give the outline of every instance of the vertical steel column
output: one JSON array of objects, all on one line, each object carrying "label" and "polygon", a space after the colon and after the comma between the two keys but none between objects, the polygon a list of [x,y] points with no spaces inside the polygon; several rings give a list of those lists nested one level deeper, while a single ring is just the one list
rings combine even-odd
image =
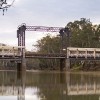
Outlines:
[{"label": "vertical steel column", "polygon": [[59,37],[60,36],[61,43],[60,44],[60,53],[63,53],[63,47],[64,49],[63,44],[63,39],[64,33],[64,29],[60,29],[59,33],[60,33]]},{"label": "vertical steel column", "polygon": [[[21,25],[21,29],[22,33],[21,31],[22,37],[22,46],[25,47],[25,34],[26,26],[24,24],[22,27]],[[25,57],[25,48],[22,48],[22,55],[24,59]]]},{"label": "vertical steel column", "polygon": [[[18,44],[18,46],[21,46],[21,31],[20,26],[17,31]],[[21,54],[22,50],[21,52],[21,48],[18,48],[18,53]]]},{"label": "vertical steel column", "polygon": [[22,66],[22,74],[25,74],[26,69],[26,65],[25,54],[25,47],[24,49],[25,45],[25,33],[26,27],[27,26],[23,25],[21,27],[21,43],[22,49],[21,47],[22,57],[22,64],[21,62]]},{"label": "vertical steel column", "polygon": [[25,54],[25,48],[23,48],[23,45],[25,47],[25,33],[26,27],[27,26],[23,25],[19,27],[17,31],[18,45],[18,46],[22,46],[18,49],[21,54],[21,63],[19,63],[18,62],[17,67],[19,67],[17,70],[17,72],[19,68],[22,74],[25,73],[26,69],[26,65]]},{"label": "vertical steel column", "polygon": [[[25,33],[26,27],[27,26],[23,25],[19,27],[17,31],[18,44],[18,46],[25,47]],[[25,48],[19,48],[20,51],[23,58],[24,57],[25,59]]]},{"label": "vertical steel column", "polygon": [[21,46],[21,28],[19,27],[17,31],[17,35],[18,41],[18,46]]},{"label": "vertical steel column", "polygon": [[19,30],[18,28],[17,32],[18,44],[19,47]]}]

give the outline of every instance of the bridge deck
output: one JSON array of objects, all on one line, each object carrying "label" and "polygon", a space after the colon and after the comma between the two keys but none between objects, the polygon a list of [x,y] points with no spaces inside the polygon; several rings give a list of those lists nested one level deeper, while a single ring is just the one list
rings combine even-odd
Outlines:
[{"label": "bridge deck", "polygon": [[91,59],[100,59],[100,48],[78,48],[68,47],[67,50],[67,58],[75,58],[73,59],[77,58],[82,59],[80,58]]},{"label": "bridge deck", "polygon": [[[53,53],[45,54],[39,54],[31,52],[26,52],[25,54],[25,58],[36,58],[43,59],[41,58],[46,59],[63,59],[67,58],[70,59],[74,60],[72,59],[81,60],[100,60],[100,48],[82,48],[68,47],[67,50],[66,54],[57,53],[51,54]],[[4,46],[0,46],[0,59],[10,59],[19,60],[17,59],[21,60],[22,56],[22,53],[18,51],[18,48],[25,48],[23,47],[12,47]]]}]

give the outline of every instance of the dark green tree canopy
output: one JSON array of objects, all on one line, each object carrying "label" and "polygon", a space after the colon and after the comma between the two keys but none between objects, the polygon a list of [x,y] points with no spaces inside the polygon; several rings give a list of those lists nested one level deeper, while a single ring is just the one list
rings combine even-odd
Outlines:
[{"label": "dark green tree canopy", "polygon": [[[70,46],[73,47],[81,47],[85,48],[83,47],[92,48],[96,48],[100,47],[100,25],[93,25],[92,22],[88,19],[82,18],[79,20],[77,20],[73,22],[70,22],[65,26],[69,28],[71,32],[70,37]],[[61,48],[60,49],[61,45],[61,41],[60,37],[56,36],[52,36],[48,35],[47,36],[42,38],[42,39],[37,41],[37,46],[39,54],[40,53],[59,53]]]},{"label": "dark green tree canopy", "polygon": [[47,36],[42,38],[42,39],[37,41],[37,45],[36,46],[38,50],[38,53],[59,53],[60,49],[60,43],[59,39],[60,41],[59,37],[55,37],[48,34]]},{"label": "dark green tree canopy", "polygon": [[[79,20],[77,20],[73,22],[69,22],[66,26],[68,29],[69,27],[70,33],[70,37],[69,41],[70,39],[69,43],[70,41],[69,45],[70,44],[69,46],[74,47],[91,48],[99,48],[100,46],[100,25],[93,25],[91,21],[88,19],[82,18]],[[37,41],[37,46],[36,46],[38,50],[37,49],[37,53],[45,53],[43,54],[50,53],[62,53],[60,52],[62,49],[61,43],[62,38],[57,36],[54,36],[48,35],[46,36],[41,39]],[[51,69],[49,68],[54,69],[59,69],[59,63],[60,61],[55,59],[55,60],[50,59],[46,60],[44,59],[40,59],[39,62],[40,67],[41,65],[41,69],[44,68],[44,69],[46,68]],[[64,43],[69,42],[65,39],[69,39],[67,38],[64,39],[63,37],[64,41]],[[67,51],[63,52],[66,53],[66,52]],[[65,35],[64,36],[65,38]]]},{"label": "dark green tree canopy", "polygon": [[70,46],[75,47],[100,47],[99,36],[100,38],[100,25],[93,25],[92,22],[91,23],[89,19],[81,18],[79,21],[77,20],[73,22],[69,22],[66,27],[68,27],[71,31]]}]

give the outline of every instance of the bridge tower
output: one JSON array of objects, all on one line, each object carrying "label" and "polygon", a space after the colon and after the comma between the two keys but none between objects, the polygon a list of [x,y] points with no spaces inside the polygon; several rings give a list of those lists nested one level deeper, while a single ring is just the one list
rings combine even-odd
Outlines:
[{"label": "bridge tower", "polygon": [[64,27],[66,28],[63,28],[59,31],[61,39],[61,48],[60,52],[62,53],[66,53],[66,58],[64,59],[60,59],[60,70],[63,70],[62,66],[66,68],[66,70],[69,70],[70,68],[71,61],[70,60],[67,56],[67,49],[70,45],[70,38],[71,32],[68,27]]},{"label": "bridge tower", "polygon": [[25,35],[26,25],[24,24],[20,26],[19,26],[17,31],[18,45],[19,46],[22,48],[18,48],[18,52],[20,53],[22,61],[20,62],[22,63],[18,63],[18,67],[17,65],[19,71],[24,72],[26,71],[26,66],[25,53]]},{"label": "bridge tower", "polygon": [[[70,64],[66,64],[67,61],[67,63],[70,61],[68,60],[67,59],[67,47],[69,46],[69,42],[70,32],[69,28],[65,27],[66,28],[60,27],[53,27],[39,26],[27,26],[24,24],[22,24],[22,25],[18,27],[17,34],[18,42],[18,46],[21,46],[23,48],[19,48],[19,52],[21,52],[22,58],[22,64],[21,62],[22,65],[21,66],[26,66],[25,57],[25,31],[32,31],[47,32],[58,32],[61,34],[59,35],[61,38],[61,52],[59,53],[65,53],[63,51],[65,48],[66,58],[65,59],[61,59],[60,62],[60,70],[63,70],[64,67],[66,67],[68,68],[66,69],[70,68],[66,66],[68,66],[71,64],[69,63]],[[20,65],[19,63],[18,65]],[[22,67],[24,68],[26,67]]]}]

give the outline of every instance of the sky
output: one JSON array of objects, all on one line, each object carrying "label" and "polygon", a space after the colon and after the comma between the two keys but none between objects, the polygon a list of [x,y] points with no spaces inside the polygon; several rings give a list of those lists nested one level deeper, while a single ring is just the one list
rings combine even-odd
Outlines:
[{"label": "sky", "polygon": [[[17,35],[16,33],[18,26],[22,24],[22,23],[26,23],[27,26],[43,26],[60,27],[64,27],[66,26],[68,22],[72,22],[76,20],[80,20],[80,18],[85,18],[90,19],[91,22],[95,24],[100,24],[100,0],[15,0],[14,5],[13,3],[12,7],[8,8],[8,9],[7,13],[6,11],[4,16],[2,15],[2,11],[0,11],[0,43],[4,43],[10,45],[17,45]],[[35,45],[37,40],[41,39],[41,38],[47,34],[48,33],[42,32],[26,32],[26,46],[27,50],[34,50],[36,49],[32,46],[33,44]],[[11,0],[7,0],[9,4],[13,1]],[[50,33],[53,34],[59,34],[57,33]]]}]

